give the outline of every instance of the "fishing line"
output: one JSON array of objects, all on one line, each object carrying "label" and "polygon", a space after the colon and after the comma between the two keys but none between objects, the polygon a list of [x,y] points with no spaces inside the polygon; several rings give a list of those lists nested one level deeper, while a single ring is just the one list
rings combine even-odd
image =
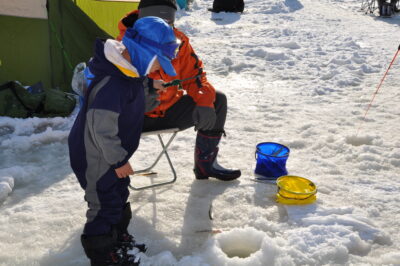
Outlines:
[{"label": "fishing line", "polygon": [[376,95],[381,87],[381,86],[387,75],[397,56],[400,51],[400,44],[390,64],[380,82],[376,90],[373,94],[372,98],[367,108],[363,117],[362,121],[361,121],[356,133],[356,138],[358,134],[361,128],[361,127],[365,121],[365,119],[370,108],[374,100]]}]

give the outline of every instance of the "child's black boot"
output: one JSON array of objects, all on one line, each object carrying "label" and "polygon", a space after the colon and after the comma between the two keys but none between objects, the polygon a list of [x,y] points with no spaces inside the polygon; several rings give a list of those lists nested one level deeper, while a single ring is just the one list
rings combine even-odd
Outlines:
[{"label": "child's black boot", "polygon": [[138,266],[140,262],[139,258],[132,254],[128,254],[127,251],[122,248],[118,242],[116,234],[109,234],[105,235],[99,235],[93,236],[81,235],[81,242],[84,249],[85,253],[90,260],[92,266],[109,266],[113,265],[126,266]]},{"label": "child's black boot", "polygon": [[116,227],[118,234],[118,240],[121,244],[121,246],[127,250],[133,250],[131,249],[136,248],[141,252],[146,252],[147,248],[145,244],[139,243],[136,242],[133,236],[129,233],[127,229],[129,225],[132,215],[130,203],[129,202],[125,204],[125,206],[123,210],[122,217],[120,222]]}]

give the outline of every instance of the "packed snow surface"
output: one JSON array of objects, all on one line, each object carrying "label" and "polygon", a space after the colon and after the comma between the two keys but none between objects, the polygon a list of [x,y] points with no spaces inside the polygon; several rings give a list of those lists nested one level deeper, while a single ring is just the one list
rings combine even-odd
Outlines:
[{"label": "packed snow surface", "polygon": [[[199,57],[204,61],[208,80],[228,96],[229,106],[226,128],[227,136],[220,144],[219,163],[224,166],[242,169],[242,177],[234,182],[196,181],[192,172],[195,132],[191,129],[180,132],[170,148],[170,155],[176,167],[178,179],[173,185],[131,193],[133,216],[129,229],[139,241],[146,243],[149,249],[141,259],[143,265],[216,265],[400,265],[400,206],[399,202],[400,138],[400,112],[399,101],[400,67],[397,58],[364,120],[364,114],[381,79],[398,48],[400,16],[385,19],[360,11],[360,1],[352,0],[247,0],[244,14],[221,13],[217,14],[206,11],[213,1],[195,0],[190,9],[178,11],[176,26],[188,34]],[[18,119],[0,117],[0,265],[89,265],[80,244],[80,237],[85,220],[86,204],[81,190],[70,167],[66,141],[77,111],[71,117],[46,119]],[[277,185],[254,182],[255,146],[261,142],[277,142],[288,146],[291,151],[286,165],[290,174],[306,177],[318,186],[317,201],[309,205],[284,205],[275,202]],[[130,161],[136,170],[150,164],[161,146],[155,136],[142,137],[139,150]],[[167,163],[162,160],[157,167],[158,177],[134,176],[131,182],[137,186],[171,177]]]}]

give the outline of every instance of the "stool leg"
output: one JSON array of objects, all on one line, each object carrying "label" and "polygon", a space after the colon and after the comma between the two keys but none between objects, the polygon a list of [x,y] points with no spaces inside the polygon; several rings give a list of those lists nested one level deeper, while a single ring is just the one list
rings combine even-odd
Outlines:
[{"label": "stool leg", "polygon": [[173,179],[169,181],[140,187],[134,187],[133,185],[129,185],[130,188],[134,190],[141,190],[149,188],[152,188],[160,186],[174,183],[176,181],[177,177],[175,169],[167,151],[168,148],[177,134],[179,132],[174,132],[173,134],[168,141],[166,145],[164,143],[162,139],[161,134],[157,134],[157,135],[159,139],[162,150],[154,162],[151,166],[145,169],[136,171],[134,172],[137,174],[150,171],[153,167],[154,168],[163,155],[166,157],[173,175]]}]

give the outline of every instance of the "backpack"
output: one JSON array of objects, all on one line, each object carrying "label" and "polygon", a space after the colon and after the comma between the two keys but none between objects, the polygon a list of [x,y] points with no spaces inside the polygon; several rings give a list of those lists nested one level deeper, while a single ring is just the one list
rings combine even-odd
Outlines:
[{"label": "backpack", "polygon": [[82,107],[84,102],[84,98],[91,83],[95,76],[92,74],[89,68],[86,64],[85,62],[80,62],[75,68],[73,72],[73,77],[71,82],[71,86],[74,92],[78,95],[79,99],[79,105],[80,109]]},{"label": "backpack", "polygon": [[32,93],[17,82],[11,81],[0,85],[0,116],[7,116],[15,118],[23,118],[30,117],[40,109],[42,109],[41,104],[45,97],[42,91],[39,90]]},{"label": "backpack", "polygon": [[210,11],[218,13],[219,12],[240,12],[242,13],[244,9],[244,1],[242,0],[214,0],[212,9],[210,9]]},{"label": "backpack", "polygon": [[71,95],[56,89],[44,89],[41,83],[38,83],[26,89],[19,83],[15,81],[10,81],[0,85],[0,116],[6,116],[15,118],[42,117],[67,116],[72,112],[75,107],[76,101]]}]

